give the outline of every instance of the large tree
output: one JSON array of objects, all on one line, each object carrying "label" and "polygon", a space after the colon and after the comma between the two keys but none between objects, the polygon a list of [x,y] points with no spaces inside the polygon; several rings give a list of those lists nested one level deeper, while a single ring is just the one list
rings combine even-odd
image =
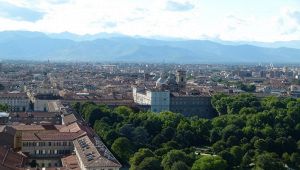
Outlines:
[{"label": "large tree", "polygon": [[272,153],[262,153],[256,157],[255,165],[255,169],[258,170],[282,170],[286,169],[283,164],[280,160],[276,154]]},{"label": "large tree", "polygon": [[187,165],[185,165],[187,164],[181,161],[177,161],[179,162],[175,162],[172,166],[171,169],[174,170],[190,170],[190,167]]},{"label": "large tree", "polygon": [[137,166],[135,170],[162,170],[162,168],[160,162],[157,158],[153,157],[148,157],[146,158]]},{"label": "large tree", "polygon": [[131,142],[125,137],[119,137],[121,138],[117,138],[112,145],[112,149],[114,153],[116,153],[119,158],[121,158],[121,160],[129,160],[129,159],[134,152],[134,149]]},{"label": "large tree", "polygon": [[130,166],[131,164],[130,170],[136,170],[137,168],[144,159],[148,157],[155,157],[155,155],[150,149],[146,148],[142,148],[138,150],[139,151],[135,153],[133,157],[130,158]]},{"label": "large tree", "polygon": [[184,152],[180,150],[171,150],[171,151],[167,153],[165,157],[163,158],[162,162],[162,166],[163,166],[165,170],[171,170],[171,168],[175,162],[181,161],[187,164],[191,164],[189,163],[192,162],[191,158]]},{"label": "large tree", "polygon": [[198,160],[196,160],[192,167],[192,170],[225,170],[227,166],[227,162],[220,157],[218,156],[214,156],[209,155],[205,156],[201,156]]}]

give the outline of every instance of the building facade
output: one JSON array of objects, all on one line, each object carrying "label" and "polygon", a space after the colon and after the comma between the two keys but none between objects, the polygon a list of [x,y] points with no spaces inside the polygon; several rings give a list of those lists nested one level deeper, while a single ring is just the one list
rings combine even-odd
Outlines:
[{"label": "building facade", "polygon": [[71,132],[40,132],[36,133],[24,132],[22,134],[22,143],[21,150],[24,154],[28,155],[32,158],[55,158],[64,156],[72,153],[74,149],[73,143],[71,142],[77,138],[85,134],[86,133],[78,132],[77,133]]},{"label": "building facade", "polygon": [[39,94],[35,96],[34,96],[33,100],[34,106],[34,111],[41,111],[45,112],[49,111],[48,104],[50,102],[54,102],[60,99],[61,99],[61,97],[57,95],[49,94]]},{"label": "building facade", "polygon": [[30,100],[27,95],[26,93],[0,93],[0,103],[8,105],[8,111],[15,112],[21,112],[28,111],[29,110]]},{"label": "building facade", "polygon": [[[61,167],[62,165],[61,159],[67,155],[68,157],[74,153],[74,148],[73,141],[87,134],[85,131],[81,130],[74,132],[69,132],[67,129],[66,132],[57,131],[62,127],[58,125],[53,127],[49,126],[50,125],[45,126],[37,125],[34,127],[23,125],[19,125],[13,128],[19,129],[20,135],[21,133],[20,140],[20,151],[29,158],[29,163],[34,163],[37,167],[46,168]],[[64,127],[68,129],[65,125]],[[20,130],[25,129],[27,130]]]},{"label": "building facade", "polygon": [[173,111],[171,112],[180,113],[186,116],[194,116],[196,115],[205,118],[211,118],[217,115],[211,104],[211,97],[209,96],[194,95],[190,94],[188,95],[176,93],[173,93],[169,91],[150,90],[146,90],[138,89],[137,87],[133,87],[133,94],[134,102],[139,105],[143,106],[147,105],[150,106],[152,112]]},{"label": "building facade", "polygon": [[170,92],[168,91],[156,91],[146,90],[140,89],[136,87],[133,87],[133,96],[134,102],[140,105],[145,106],[151,106],[151,110],[152,112],[156,112],[169,111],[170,109]]},{"label": "building facade", "polygon": [[186,116],[192,116],[197,115],[204,118],[212,118],[216,116],[216,112],[213,108],[211,104],[211,97],[209,96],[189,95],[181,95],[183,96],[171,94],[170,101],[170,111],[177,113],[181,113]]}]

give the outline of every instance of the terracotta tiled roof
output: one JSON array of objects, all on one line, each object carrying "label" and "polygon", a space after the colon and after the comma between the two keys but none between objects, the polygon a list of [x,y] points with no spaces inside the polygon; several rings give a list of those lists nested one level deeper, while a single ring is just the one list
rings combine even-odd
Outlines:
[{"label": "terracotta tiled roof", "polygon": [[78,164],[78,161],[76,155],[71,155],[66,157],[65,157],[61,159],[62,161],[63,167],[69,170],[80,170],[80,168]]},{"label": "terracotta tiled roof", "polygon": [[78,122],[74,122],[74,123],[68,125],[60,128],[59,131],[62,132],[73,132],[84,131],[88,134],[86,135],[93,137],[95,134],[94,130],[90,127],[86,125],[84,125]]},{"label": "terracotta tiled roof", "polygon": [[81,130],[83,130],[83,126],[78,124],[79,123],[75,122],[66,126],[61,127],[59,130],[61,132],[77,132]]},{"label": "terracotta tiled roof", "polygon": [[21,155],[12,151],[11,149],[6,147],[0,146],[0,165],[1,170],[2,170],[2,167],[5,167],[9,169],[17,169],[17,167],[22,167],[24,163],[25,157],[24,157]]},{"label": "terracotta tiled roof", "polygon": [[30,132],[23,132],[22,135],[22,141],[72,141],[79,137],[80,137],[87,133],[83,131],[79,131],[75,133],[73,132],[51,132],[47,131],[45,132],[32,133]]},{"label": "terracotta tiled roof", "polygon": [[63,117],[64,124],[65,123],[67,125],[71,124],[77,121],[78,120],[74,114],[70,114]]},{"label": "terracotta tiled roof", "polygon": [[49,130],[57,131],[61,128],[65,126],[63,125],[11,125],[11,127],[19,131],[51,131]]}]

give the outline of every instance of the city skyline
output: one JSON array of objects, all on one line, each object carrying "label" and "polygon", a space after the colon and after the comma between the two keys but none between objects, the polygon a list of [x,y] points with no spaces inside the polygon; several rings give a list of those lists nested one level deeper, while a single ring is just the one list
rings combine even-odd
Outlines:
[{"label": "city skyline", "polygon": [[211,1],[205,0],[156,0],[149,2],[142,0],[138,1],[134,0],[121,1],[115,0],[110,1],[98,0],[90,0],[86,1],[80,0],[46,0],[40,1],[0,0],[0,31],[19,30],[38,31],[48,33],[52,33],[69,32],[77,34],[94,34],[102,32],[109,33],[118,33],[131,36],[156,37],[167,37],[189,39],[217,39],[233,41],[262,41],[266,42],[300,40],[300,2],[296,0],[278,0],[274,1],[268,0],[258,1],[258,0],[243,2],[235,0],[230,0],[221,2],[215,0]]},{"label": "city skyline", "polygon": [[128,0],[0,0],[0,170],[133,170],[271,170],[300,170],[300,0]]}]

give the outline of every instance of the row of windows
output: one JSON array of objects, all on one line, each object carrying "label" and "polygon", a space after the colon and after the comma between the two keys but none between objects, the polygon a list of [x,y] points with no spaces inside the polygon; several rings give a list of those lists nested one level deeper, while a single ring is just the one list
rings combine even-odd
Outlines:
[{"label": "row of windows", "polygon": [[37,155],[55,155],[59,154],[60,155],[69,154],[72,152],[69,150],[35,150],[34,154]]},{"label": "row of windows", "polygon": [[[53,118],[49,118],[45,117],[44,118],[40,118],[32,117],[34,118],[28,117],[21,117],[23,118],[17,117],[12,118],[15,120],[28,120],[26,119],[32,120],[30,119],[35,120],[53,120]],[[59,120],[61,118],[57,117],[59,118],[55,118]]]},{"label": "row of windows", "polygon": [[188,113],[193,114],[194,113],[198,113],[198,114],[202,112],[209,112],[209,109],[203,109],[205,108],[201,109],[193,109],[191,108],[187,109],[183,109],[173,108],[169,110],[173,111],[171,112],[182,113]]},{"label": "row of windows", "polygon": [[[42,166],[40,167],[45,167],[45,163],[38,164],[37,162],[37,167]],[[54,163],[54,166],[56,167],[60,167],[62,166],[58,163]],[[52,164],[50,163],[48,163],[48,167],[52,167]]]},{"label": "row of windows", "polygon": [[26,107],[13,106],[9,106],[9,110],[12,111],[17,111],[15,112],[24,111],[26,110]]},{"label": "row of windows", "polygon": [[1,102],[0,100],[0,104],[1,103],[9,105],[20,106],[25,106],[29,105],[29,102],[21,102],[9,101]]},{"label": "row of windows", "polygon": [[172,101],[171,104],[177,104],[178,105],[182,104],[186,104],[201,105],[209,105],[210,103],[211,102],[203,101]]},{"label": "row of windows", "polygon": [[53,120],[54,119],[59,120],[62,118],[60,117],[54,117],[56,118],[50,117],[35,117],[31,118],[27,117],[14,117],[15,120],[21,120],[25,119],[25,120],[29,119],[36,120]]},{"label": "row of windows", "polygon": [[25,99],[21,99],[11,98],[7,98],[3,99],[4,98],[0,99],[1,102],[12,101],[24,102],[28,102],[30,100]]},{"label": "row of windows", "polygon": [[58,141],[54,141],[56,142],[23,142],[23,147],[27,147],[40,146],[72,146],[72,142],[62,141],[64,142]]}]

